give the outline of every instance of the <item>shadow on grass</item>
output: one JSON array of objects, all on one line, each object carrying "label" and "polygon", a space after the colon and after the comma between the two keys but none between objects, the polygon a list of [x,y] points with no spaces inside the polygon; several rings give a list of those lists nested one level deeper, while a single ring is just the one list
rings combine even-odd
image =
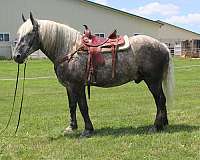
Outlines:
[{"label": "shadow on grass", "polygon": [[[98,129],[95,130],[94,137],[99,137],[110,136],[108,135],[119,137],[117,136],[134,135],[151,135],[155,133],[149,133],[149,129],[153,126],[141,126],[136,128],[132,127],[128,127],[114,128],[109,127]],[[155,134],[160,134],[167,133],[171,134],[181,132],[186,132],[191,133],[191,132],[200,130],[200,126],[196,126],[180,124],[176,124],[172,125],[169,125],[164,131],[158,132]],[[51,136],[48,137],[49,141],[55,141],[63,139],[79,139],[80,137],[81,132],[76,131],[75,133],[72,133],[65,136],[62,134]]]},{"label": "shadow on grass", "polygon": [[[140,127],[135,128],[131,127],[113,128],[108,127],[106,128],[96,129],[95,134],[95,136],[106,136],[111,135],[115,136],[130,135],[144,135],[153,134],[155,133],[150,133],[149,130],[152,126],[142,126]],[[186,132],[190,133],[194,131],[196,131],[200,129],[200,126],[196,126],[181,124],[175,124],[173,125],[169,125],[167,128],[160,132],[155,132],[158,133],[167,133],[171,134],[181,132]]]},{"label": "shadow on grass", "polygon": [[191,132],[200,130],[200,126],[189,125],[183,124],[172,124],[174,125],[169,125],[165,132],[168,133],[173,133],[182,132],[186,132],[191,133]]},{"label": "shadow on grass", "polygon": [[[150,133],[149,130],[152,126],[142,126],[140,127],[135,128],[131,127],[113,128],[108,127],[106,128],[96,129],[95,134],[95,136],[106,136],[111,135],[115,136],[132,135],[148,135],[153,134],[155,133]],[[169,125],[167,128],[160,132],[155,132],[158,133],[167,133],[171,134],[181,132],[186,132],[190,133],[194,131],[200,130],[200,126],[196,126],[180,124],[175,124],[173,125]]]},{"label": "shadow on grass", "polygon": [[80,134],[77,130],[76,132],[68,134],[69,135],[65,135],[61,133],[57,135],[49,136],[48,139],[49,141],[53,141],[62,140],[60,139],[64,140],[69,138],[70,139],[78,139],[80,136]]}]

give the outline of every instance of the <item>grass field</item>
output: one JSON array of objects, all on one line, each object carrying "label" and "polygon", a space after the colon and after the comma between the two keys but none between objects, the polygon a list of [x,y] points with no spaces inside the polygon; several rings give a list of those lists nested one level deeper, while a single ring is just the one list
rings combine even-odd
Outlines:
[{"label": "grass field", "polygon": [[[150,160],[200,160],[200,65],[200,60],[178,59],[174,60],[175,66],[176,88],[174,106],[168,108],[170,125],[164,132],[153,134],[148,134],[148,129],[154,122],[156,110],[153,99],[144,83],[137,85],[131,82],[120,87],[105,89],[92,87],[91,96],[89,103],[89,109],[92,121],[96,130],[95,134],[92,138],[86,139],[80,139],[79,136],[84,127],[82,118],[78,110],[78,120],[79,128],[77,132],[68,136],[63,137],[62,131],[68,124],[69,115],[68,106],[65,89],[57,81],[54,74],[52,64],[46,60],[30,60],[27,66],[27,77],[49,77],[49,79],[30,79],[25,81],[25,94],[24,105],[20,127],[16,137],[11,138],[14,132],[15,128],[17,122],[21,91],[21,84],[18,94],[16,108],[10,125],[7,131],[2,135],[0,135],[0,145],[7,144],[4,149],[0,154],[0,160],[7,160],[16,159],[25,160],[51,159],[54,160],[77,160],[81,159],[88,160],[141,160],[145,159]],[[15,83],[12,79],[15,79],[17,66],[13,61],[0,61],[0,130],[4,127],[8,119],[11,108]]]}]

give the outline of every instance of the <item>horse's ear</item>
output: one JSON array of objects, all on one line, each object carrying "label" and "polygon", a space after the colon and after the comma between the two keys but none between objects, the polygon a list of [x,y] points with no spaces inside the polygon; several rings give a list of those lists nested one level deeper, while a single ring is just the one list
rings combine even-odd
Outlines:
[{"label": "horse's ear", "polygon": [[37,20],[34,19],[31,11],[30,13],[30,19],[33,26],[33,29],[38,29],[38,24]]},{"label": "horse's ear", "polygon": [[22,12],[22,18],[23,22],[26,22],[27,21]]}]

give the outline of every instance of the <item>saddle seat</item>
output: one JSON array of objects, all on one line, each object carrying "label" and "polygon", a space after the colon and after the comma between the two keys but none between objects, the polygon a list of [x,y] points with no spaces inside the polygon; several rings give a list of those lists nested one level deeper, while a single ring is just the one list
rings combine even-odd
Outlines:
[{"label": "saddle seat", "polygon": [[[101,37],[94,35],[89,34],[84,34],[83,39],[82,37],[82,42],[85,46],[90,47],[111,47],[113,45],[123,45],[125,42],[123,37],[121,36],[117,36],[117,31],[115,30],[106,38]],[[89,33],[91,33],[90,30]]]}]

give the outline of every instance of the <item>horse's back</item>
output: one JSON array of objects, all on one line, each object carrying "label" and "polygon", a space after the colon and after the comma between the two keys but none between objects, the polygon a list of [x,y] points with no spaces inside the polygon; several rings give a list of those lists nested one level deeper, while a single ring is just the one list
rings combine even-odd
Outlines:
[{"label": "horse's back", "polygon": [[148,46],[152,46],[156,47],[156,45],[163,45],[161,42],[154,38],[146,35],[137,35],[135,36],[129,37],[129,40],[132,47],[134,47],[134,49],[137,49],[144,46],[146,47]]},{"label": "horse's back", "polygon": [[137,57],[137,55],[143,56],[145,57],[143,58],[148,58],[144,56],[151,56],[149,58],[153,56],[155,57],[153,58],[160,58],[169,57],[169,50],[167,46],[163,43],[154,38],[150,37],[151,36],[141,35],[136,35],[138,36],[133,36],[129,38],[130,43],[136,57]]}]

